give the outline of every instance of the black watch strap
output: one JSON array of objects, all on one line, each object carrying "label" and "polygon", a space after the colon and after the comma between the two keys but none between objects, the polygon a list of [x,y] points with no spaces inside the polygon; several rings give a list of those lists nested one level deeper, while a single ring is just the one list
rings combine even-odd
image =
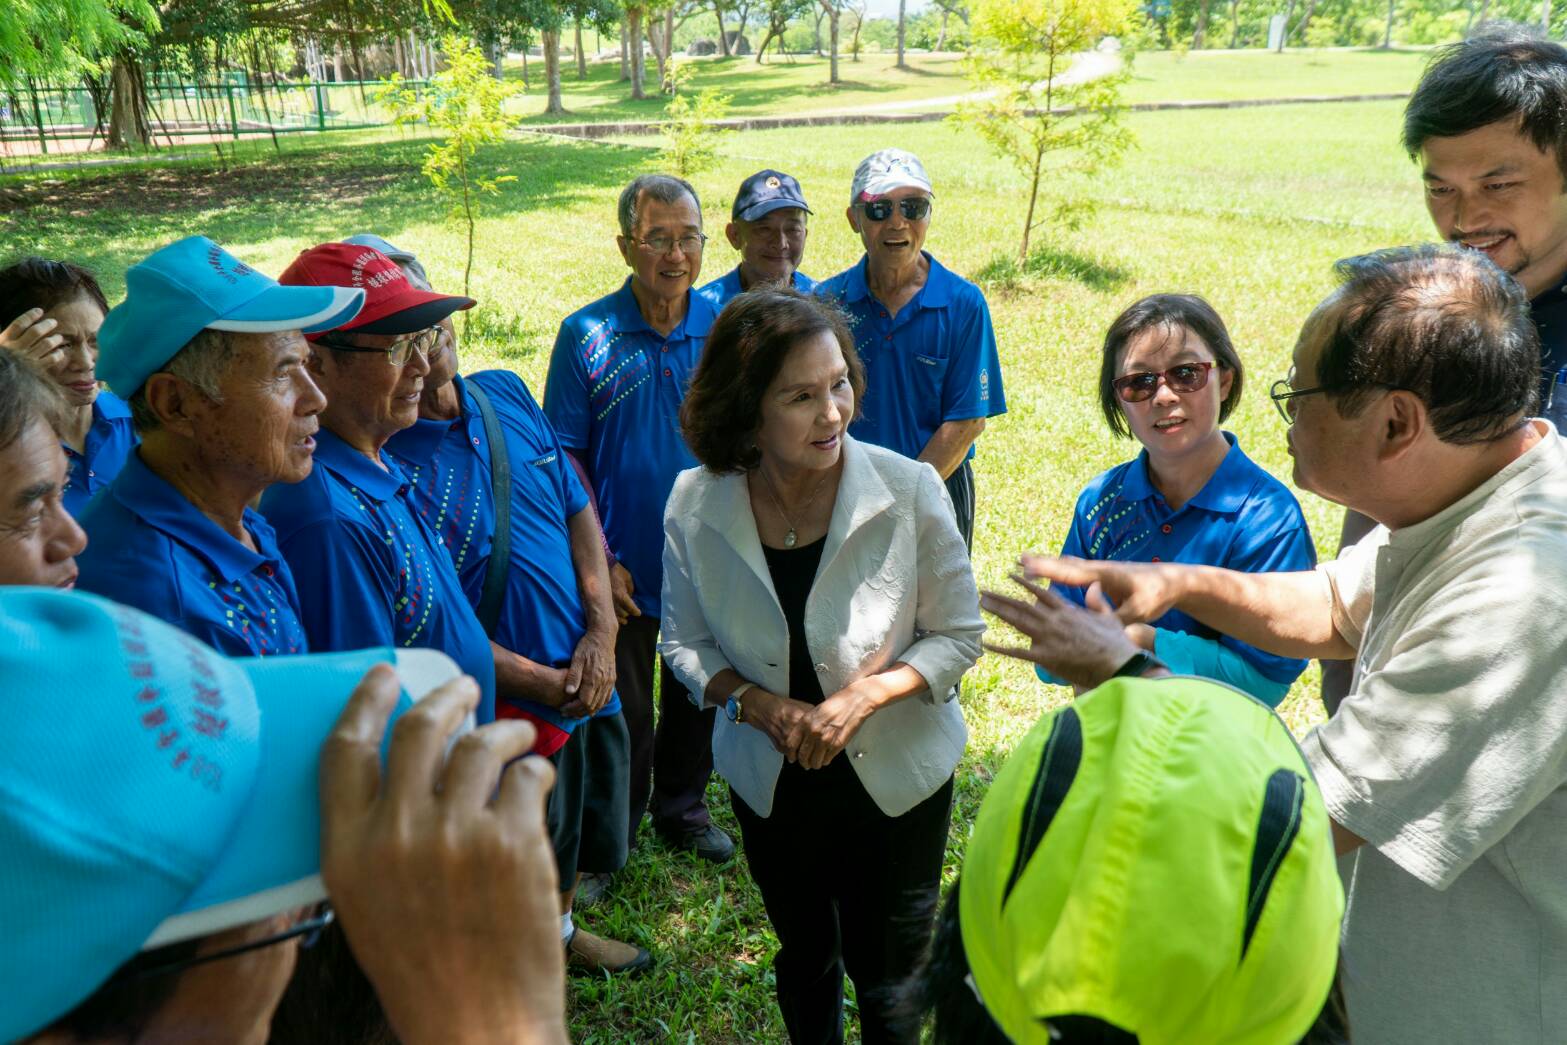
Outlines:
[{"label": "black watch strap", "polygon": [[1168,670],[1167,666],[1150,651],[1140,650],[1130,658],[1113,673],[1112,677],[1140,677],[1155,668]]}]

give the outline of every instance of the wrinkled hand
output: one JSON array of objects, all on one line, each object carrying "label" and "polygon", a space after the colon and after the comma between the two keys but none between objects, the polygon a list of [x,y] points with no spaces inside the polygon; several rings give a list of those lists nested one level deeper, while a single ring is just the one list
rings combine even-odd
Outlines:
[{"label": "wrinkled hand", "polygon": [[614,562],[610,568],[610,579],[611,593],[617,619],[620,624],[624,625],[629,617],[642,615],[633,598],[634,590],[634,581],[629,571],[618,562]]},{"label": "wrinkled hand", "polygon": [[812,705],[756,687],[748,691],[742,699],[745,707],[744,724],[752,726],[767,735],[773,746],[791,762],[796,761],[799,744],[805,733],[805,722],[814,709]]},{"label": "wrinkled hand", "polygon": [[36,364],[47,367],[59,362],[63,354],[63,336],[53,333],[58,326],[57,320],[44,318],[44,309],[32,308],[17,317],[0,333],[0,348],[10,351]]},{"label": "wrinkled hand", "polygon": [[1125,624],[1156,620],[1174,607],[1179,596],[1175,580],[1176,570],[1168,565],[1079,559],[1071,557],[1054,557],[1025,554],[1019,562],[1030,579],[1042,578],[1053,583],[1084,588],[1097,584],[1103,594],[1114,606],[1114,614]]},{"label": "wrinkled hand", "polygon": [[579,641],[563,680],[563,690],[567,698],[560,708],[562,714],[575,718],[593,715],[607,705],[613,692],[616,679],[616,668],[614,655],[615,639],[613,633],[588,631]]},{"label": "wrinkled hand", "polygon": [[805,724],[806,730],[799,746],[797,760],[804,769],[822,769],[836,757],[853,738],[873,710],[869,700],[852,689],[845,689],[831,696],[813,708]]},{"label": "wrinkled hand", "polygon": [[1131,643],[1142,649],[1151,652],[1155,652],[1156,638],[1156,629],[1150,625],[1141,623],[1127,624],[1124,632]]},{"label": "wrinkled hand", "polygon": [[563,953],[560,945],[557,873],[543,813],[554,770],[541,758],[521,758],[535,741],[533,725],[519,720],[501,720],[463,735],[445,758],[447,740],[480,699],[477,685],[467,676],[444,685],[404,714],[394,728],[384,775],[378,749],[400,690],[395,673],[385,665],[373,668],[355,690],[323,748],[320,768],[323,878],[353,953],[369,978],[397,1035],[407,1045],[441,1042],[565,1043]]},{"label": "wrinkled hand", "polygon": [[1095,583],[1089,589],[1086,610],[1016,573],[1011,578],[1033,596],[1032,602],[988,590],[981,595],[981,608],[1008,623],[1031,641],[1028,647],[1008,647],[985,641],[984,646],[993,652],[1041,665],[1054,675],[1084,689],[1092,689],[1113,675],[1139,649],[1126,634],[1126,630]]}]

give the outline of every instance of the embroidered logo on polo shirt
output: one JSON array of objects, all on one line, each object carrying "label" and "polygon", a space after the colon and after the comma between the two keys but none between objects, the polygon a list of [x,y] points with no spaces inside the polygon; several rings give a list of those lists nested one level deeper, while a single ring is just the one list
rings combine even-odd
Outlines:
[{"label": "embroidered logo on polo shirt", "polygon": [[980,395],[979,397],[981,401],[988,401],[989,395],[989,387],[990,381],[988,373],[988,368],[982,368],[979,377]]}]

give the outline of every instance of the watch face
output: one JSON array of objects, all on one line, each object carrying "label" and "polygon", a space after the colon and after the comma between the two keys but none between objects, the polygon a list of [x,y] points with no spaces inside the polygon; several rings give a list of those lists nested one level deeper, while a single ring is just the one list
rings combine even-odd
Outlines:
[{"label": "watch face", "polygon": [[728,720],[732,722],[737,722],[739,714],[739,702],[733,697],[728,698],[724,707],[724,713]]}]

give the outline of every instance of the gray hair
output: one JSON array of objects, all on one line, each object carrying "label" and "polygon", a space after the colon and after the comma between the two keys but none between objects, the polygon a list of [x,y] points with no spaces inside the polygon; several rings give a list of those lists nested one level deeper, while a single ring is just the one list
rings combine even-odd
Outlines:
[{"label": "gray hair", "polygon": [[25,360],[0,348],[0,451],[6,450],[22,436],[35,420],[43,420],[58,435],[62,434],[66,411],[65,402],[57,386]]},{"label": "gray hair", "polygon": [[636,210],[644,193],[652,200],[668,204],[678,203],[687,194],[696,205],[700,227],[701,206],[698,194],[692,185],[684,179],[669,174],[644,174],[633,179],[620,194],[618,205],[618,217],[621,235],[630,238],[636,223]]},{"label": "gray hair", "polygon": [[[214,403],[222,403],[221,382],[237,350],[232,332],[203,328],[159,370],[179,378],[199,391]],[[161,423],[147,403],[145,382],[128,400],[133,422],[138,432],[151,432],[161,427]]]}]

